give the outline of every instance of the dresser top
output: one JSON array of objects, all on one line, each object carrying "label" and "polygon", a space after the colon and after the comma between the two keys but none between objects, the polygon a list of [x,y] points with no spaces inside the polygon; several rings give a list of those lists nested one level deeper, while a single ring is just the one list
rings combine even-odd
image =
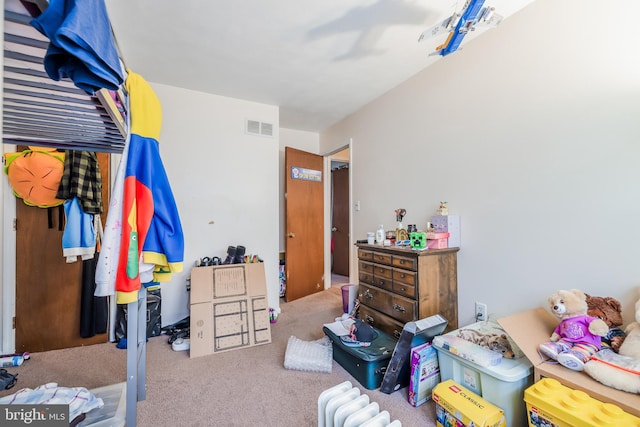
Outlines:
[{"label": "dresser top", "polygon": [[421,250],[413,249],[409,246],[384,246],[375,244],[357,243],[356,245],[359,249],[403,255],[413,255],[424,256],[435,255],[453,252],[457,252],[461,249],[459,247],[455,247],[440,249],[427,249]]}]

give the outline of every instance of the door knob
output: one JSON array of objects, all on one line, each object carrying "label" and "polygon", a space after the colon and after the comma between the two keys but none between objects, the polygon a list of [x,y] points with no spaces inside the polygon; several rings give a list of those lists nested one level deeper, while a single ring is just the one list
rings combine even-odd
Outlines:
[{"label": "door knob", "polygon": [[289,234],[288,232],[288,236],[289,238],[293,238],[295,237],[295,233],[290,232]]},{"label": "door knob", "polygon": [[332,227],[332,232],[334,232],[338,230],[336,227]]}]

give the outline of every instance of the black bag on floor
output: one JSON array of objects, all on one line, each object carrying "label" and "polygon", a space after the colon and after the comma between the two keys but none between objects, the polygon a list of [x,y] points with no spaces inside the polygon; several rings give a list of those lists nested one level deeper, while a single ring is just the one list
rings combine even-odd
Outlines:
[{"label": "black bag on floor", "polygon": [[5,369],[0,369],[0,389],[4,390],[12,388],[16,383],[17,381],[17,375],[19,374],[11,374]]},{"label": "black bag on floor", "polygon": [[[162,327],[161,324],[161,294],[160,289],[147,291],[147,314],[146,318],[147,322],[146,329],[146,334],[147,338],[157,336],[161,334]],[[115,337],[117,343],[121,339],[127,337],[127,304],[118,304],[116,319]]]}]

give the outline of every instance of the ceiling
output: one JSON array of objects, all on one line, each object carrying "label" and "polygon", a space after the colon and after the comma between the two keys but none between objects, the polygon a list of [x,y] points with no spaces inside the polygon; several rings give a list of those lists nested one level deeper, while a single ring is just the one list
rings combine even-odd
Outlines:
[{"label": "ceiling", "polygon": [[[427,55],[447,38],[444,33],[419,43],[420,34],[462,7],[464,0],[271,0],[195,1],[177,2],[173,0],[105,0],[114,31],[125,65],[152,82],[277,106],[280,112],[280,127],[318,132],[347,116],[433,63],[451,58]],[[485,4],[507,19],[534,0],[487,0]],[[492,29],[479,29],[465,38],[462,47],[484,32]],[[464,50],[452,54],[464,55]]]}]

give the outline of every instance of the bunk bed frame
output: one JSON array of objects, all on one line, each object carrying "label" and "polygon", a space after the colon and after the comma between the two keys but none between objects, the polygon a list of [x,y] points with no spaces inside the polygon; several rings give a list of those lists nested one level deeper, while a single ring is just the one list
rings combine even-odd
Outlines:
[{"label": "bunk bed frame", "polygon": [[[3,143],[7,144],[50,147],[67,150],[81,150],[119,154],[124,150],[127,134],[124,90],[112,91],[102,89],[92,96],[78,88],[70,81],[52,81],[44,70],[43,61],[49,41],[29,24],[32,18],[39,15],[49,4],[43,0],[17,0],[10,3],[15,6],[19,3],[24,7],[25,13],[6,9],[9,1],[5,2],[4,25],[3,120]],[[142,287],[137,300],[128,304],[127,336],[137,339],[128,339],[127,354],[126,404],[126,426],[132,427],[136,425],[137,401],[146,400],[146,290]]]}]

